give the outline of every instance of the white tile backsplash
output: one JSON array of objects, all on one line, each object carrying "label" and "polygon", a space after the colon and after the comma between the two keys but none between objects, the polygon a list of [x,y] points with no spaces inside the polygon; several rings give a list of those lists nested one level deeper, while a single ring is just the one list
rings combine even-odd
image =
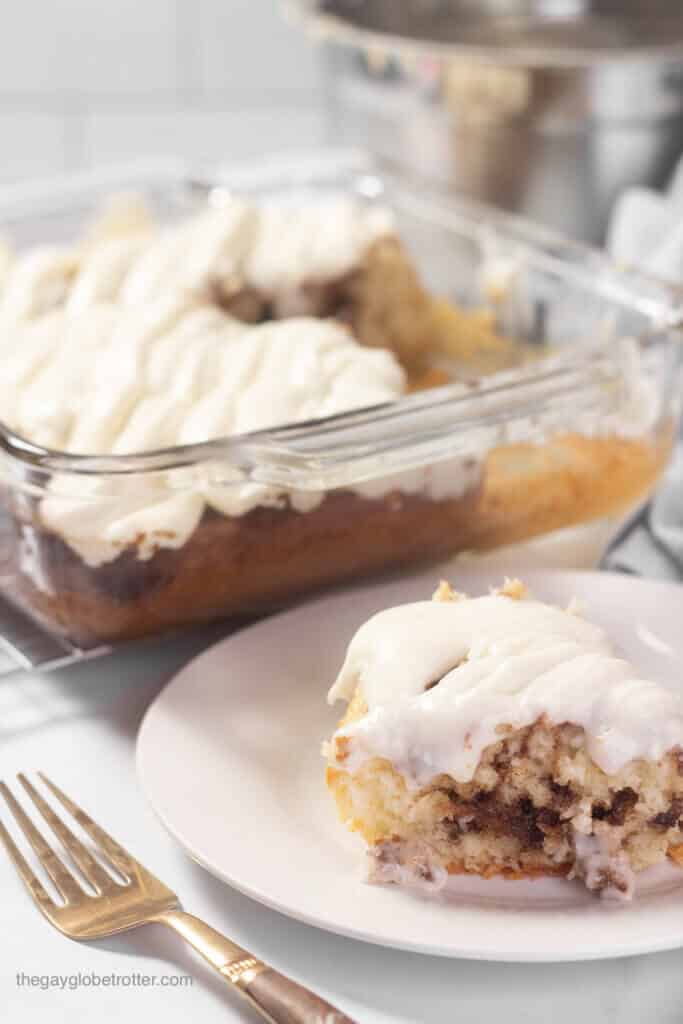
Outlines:
[{"label": "white tile backsplash", "polygon": [[243,96],[257,93],[281,95],[294,92],[315,93],[320,83],[320,70],[316,51],[308,42],[301,30],[286,22],[277,12],[277,0],[197,0],[196,10],[199,21],[199,65],[202,87],[208,91],[218,90]]},{"label": "white tile backsplash", "polygon": [[0,168],[0,181],[143,156],[171,154],[201,161],[249,157],[276,150],[315,146],[323,140],[323,117],[320,99],[320,69],[318,55],[299,30],[282,19],[278,0],[102,0],[23,0],[4,16],[0,33],[0,128],[4,144]]},{"label": "white tile backsplash", "polygon": [[102,94],[124,96],[134,93],[174,92],[177,84],[178,58],[176,5],[170,0],[56,0],[21,0],[4,13],[0,35],[0,92],[7,99],[14,94],[41,94],[50,105],[69,94],[85,98]]},{"label": "white tile backsplash", "polygon": [[315,108],[270,108],[265,109],[225,110],[175,110],[170,112],[124,113],[98,113],[88,117],[85,125],[84,160],[90,166],[153,156],[174,156],[199,164],[253,157],[299,147],[310,148],[322,144],[324,131],[321,114]]},{"label": "white tile backsplash", "polygon": [[0,137],[2,144],[0,163],[0,181],[20,180],[25,177],[46,176],[61,172],[67,165],[68,120],[60,116],[31,111],[6,111],[0,108]]}]

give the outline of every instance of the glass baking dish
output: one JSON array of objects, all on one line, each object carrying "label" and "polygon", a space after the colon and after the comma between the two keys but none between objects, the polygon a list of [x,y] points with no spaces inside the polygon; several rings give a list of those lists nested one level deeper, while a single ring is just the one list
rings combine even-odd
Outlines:
[{"label": "glass baking dish", "polygon": [[[489,310],[498,330],[519,347],[519,365],[459,364],[454,352],[433,351],[433,365],[459,382],[423,390],[392,403],[310,422],[141,455],[77,456],[46,450],[0,426],[0,521],[3,569],[0,579],[3,644],[19,664],[48,665],[118,642],[220,617],[253,614],[277,607],[314,588],[467,550],[484,550],[561,530],[615,527],[648,496],[667,463],[676,429],[680,388],[680,310],[666,286],[614,267],[598,253],[564,241],[519,220],[470,203],[433,195],[379,174],[361,157],[285,161],[220,170],[200,178],[168,163],[75,177],[51,185],[10,188],[0,198],[0,221],[19,246],[71,239],[109,193],[134,190],[142,194],[161,220],[173,218],[236,192],[283,202],[340,193],[391,207],[401,236],[429,289],[462,307]],[[182,545],[142,537],[106,560],[92,560],[59,524],[108,521],[125,502],[162,491],[176,502],[193,501],[199,488],[221,500],[207,501]],[[253,485],[277,496],[243,514],[225,513],[235,489]]]}]

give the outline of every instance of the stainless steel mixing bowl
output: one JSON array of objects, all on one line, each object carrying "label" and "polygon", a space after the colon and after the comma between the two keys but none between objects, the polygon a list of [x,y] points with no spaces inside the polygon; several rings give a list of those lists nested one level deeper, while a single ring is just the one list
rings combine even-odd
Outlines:
[{"label": "stainless steel mixing bowl", "polygon": [[683,149],[683,0],[397,0],[291,0],[285,5],[325,42],[331,127],[336,140],[369,148],[379,159],[482,200],[545,222],[571,235],[596,242],[602,239],[612,202],[622,187],[639,183],[661,186]]}]

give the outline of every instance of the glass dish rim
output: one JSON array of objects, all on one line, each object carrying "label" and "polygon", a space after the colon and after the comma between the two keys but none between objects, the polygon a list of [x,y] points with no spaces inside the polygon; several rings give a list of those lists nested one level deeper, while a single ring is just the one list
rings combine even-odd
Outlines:
[{"label": "glass dish rim", "polygon": [[[649,340],[683,329],[683,295],[676,287],[630,268],[617,267],[605,253],[522,218],[472,200],[431,189],[428,195],[421,194],[415,181],[399,179],[363,153],[346,150],[341,161],[337,150],[317,151],[320,163],[312,172],[301,155],[284,154],[269,161],[265,179],[260,172],[250,176],[254,161],[242,161],[200,174],[176,160],[154,160],[68,174],[39,182],[6,186],[0,192],[0,215],[18,223],[36,218],[36,201],[56,213],[67,210],[69,201],[84,201],[90,192],[99,195],[133,182],[140,189],[179,190],[188,195],[228,192],[293,191],[298,187],[350,189],[359,198],[377,201],[387,191],[401,197],[404,209],[455,233],[480,240],[484,234],[511,248],[531,263],[540,263],[561,277],[647,318]],[[422,405],[428,409],[435,399],[459,401],[463,396],[457,387],[446,386],[384,403],[303,423],[295,423],[250,433],[229,435],[194,444],[123,455],[75,454],[47,448],[28,440],[0,421],[0,457],[21,468],[41,472],[94,476],[143,475],[229,458],[241,449],[257,450],[260,444],[289,433],[338,426],[344,430],[349,421],[389,415],[398,418]],[[490,376],[493,389],[480,388],[479,396],[492,390],[517,397],[521,382],[500,383],[505,373]],[[518,410],[509,409],[509,423],[520,417]]]}]

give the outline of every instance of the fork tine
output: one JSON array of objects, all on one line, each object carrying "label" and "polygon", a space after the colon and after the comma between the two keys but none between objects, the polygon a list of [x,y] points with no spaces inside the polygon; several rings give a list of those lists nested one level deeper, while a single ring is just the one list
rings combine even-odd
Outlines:
[{"label": "fork tine", "polygon": [[32,871],[22,854],[12,839],[9,833],[0,820],[0,841],[5,848],[12,862],[34,899],[41,908],[54,908],[54,904],[38,878]]},{"label": "fork tine", "polygon": [[41,863],[66,902],[79,902],[84,898],[85,894],[74,878],[29,818],[4,782],[0,782],[0,791],[16,821]]},{"label": "fork tine", "polygon": [[59,817],[23,773],[19,773],[18,778],[23,787],[44,819],[68,851],[87,881],[100,893],[108,892],[116,886],[115,882],[90,853],[86,847]]},{"label": "fork tine", "polygon": [[98,825],[55,784],[43,772],[37,772],[40,778],[71,815],[100,848],[112,863],[126,879],[131,880],[143,867],[130,855],[103,829]]}]

